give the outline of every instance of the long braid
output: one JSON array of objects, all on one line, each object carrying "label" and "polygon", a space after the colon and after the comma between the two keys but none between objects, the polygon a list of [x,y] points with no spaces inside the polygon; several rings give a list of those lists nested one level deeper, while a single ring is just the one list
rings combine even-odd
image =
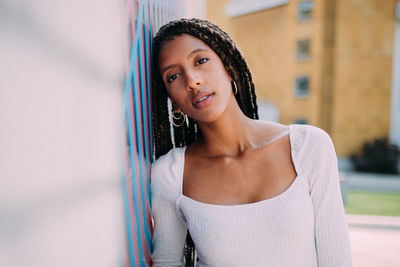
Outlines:
[{"label": "long braid", "polygon": [[[154,158],[156,159],[173,148],[171,136],[171,124],[169,120],[168,109],[168,94],[160,74],[158,65],[159,55],[165,43],[182,34],[189,34],[200,39],[210,47],[220,58],[225,68],[232,79],[236,82],[238,91],[235,97],[243,113],[250,118],[254,119],[258,119],[258,110],[256,99],[255,88],[249,68],[237,45],[232,40],[227,33],[214,24],[205,20],[195,19],[181,19],[172,21],[161,27],[154,38],[153,47],[153,55],[152,70],[153,74],[152,93],[152,121],[154,152]],[[180,127],[173,126],[174,146],[179,147],[188,146],[197,140],[201,137],[201,132],[196,122],[192,119],[188,117],[188,124],[185,123]],[[189,234],[188,234],[185,251],[186,266],[194,266],[194,244]]]},{"label": "long braid", "polygon": [[167,112],[168,108],[168,96],[166,91],[159,91],[155,90],[157,83],[153,79],[152,102],[152,115],[153,137],[153,147],[155,154],[155,159],[162,155],[168,152],[172,147],[172,146],[169,117]]}]

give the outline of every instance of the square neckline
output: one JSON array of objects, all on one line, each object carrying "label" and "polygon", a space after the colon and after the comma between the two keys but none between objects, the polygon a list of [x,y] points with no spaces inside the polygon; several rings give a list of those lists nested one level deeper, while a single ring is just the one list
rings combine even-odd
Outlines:
[{"label": "square neckline", "polygon": [[[207,207],[228,208],[232,208],[258,206],[267,203],[271,203],[287,196],[290,192],[294,190],[297,183],[299,183],[299,174],[296,161],[294,149],[293,124],[288,124],[288,134],[289,138],[290,148],[291,161],[296,172],[296,176],[291,184],[283,191],[275,196],[254,202],[245,203],[237,204],[218,204],[208,203],[196,200],[187,196],[183,194],[183,179],[185,163],[186,158],[185,154],[187,146],[182,147],[180,153],[181,160],[182,164],[180,172],[179,189],[179,197],[187,200],[195,204]],[[274,140],[274,141],[278,140],[284,136],[280,136],[280,137]]]}]

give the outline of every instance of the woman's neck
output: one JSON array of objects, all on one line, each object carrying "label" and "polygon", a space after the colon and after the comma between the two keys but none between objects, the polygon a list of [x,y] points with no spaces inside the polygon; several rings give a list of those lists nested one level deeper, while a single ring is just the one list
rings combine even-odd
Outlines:
[{"label": "woman's neck", "polygon": [[225,111],[216,121],[209,123],[197,122],[202,132],[203,138],[198,145],[202,146],[201,150],[211,156],[238,156],[248,149],[257,145],[257,122],[254,120],[249,118],[243,113],[235,100],[228,105]]}]

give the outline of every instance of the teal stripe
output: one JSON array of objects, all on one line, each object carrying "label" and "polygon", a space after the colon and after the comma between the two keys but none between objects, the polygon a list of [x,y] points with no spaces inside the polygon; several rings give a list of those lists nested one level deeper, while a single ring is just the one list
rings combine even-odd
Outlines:
[{"label": "teal stripe", "polygon": [[[133,267],[137,266],[135,264],[135,255],[133,241],[133,235],[131,226],[132,224],[130,217],[131,217],[131,213],[129,207],[129,202],[127,188],[126,180],[125,171],[123,171],[123,194],[125,209],[127,223],[128,233],[129,246],[132,259],[134,259],[130,262],[132,262],[131,266]],[[125,169],[124,166],[123,169]]]},{"label": "teal stripe", "polygon": [[147,135],[149,139],[149,146],[146,146],[147,154],[146,152],[147,158],[146,157],[147,172],[148,178],[146,182],[147,182],[147,191],[150,207],[151,205],[150,182],[150,174],[149,172],[150,168],[149,164],[153,150],[152,152],[152,140],[151,117],[151,110],[150,89],[151,91],[150,82],[150,61],[151,59],[149,53],[149,44],[148,29],[152,28],[151,27],[150,25],[147,25],[147,20],[145,20],[145,50],[146,74],[147,72],[146,78],[147,92],[146,92],[147,114],[148,115],[147,119],[149,123],[148,126],[148,130]]},{"label": "teal stripe", "polygon": [[[140,185],[142,200],[143,216],[145,228],[145,236],[150,248],[151,248],[151,238],[149,228],[147,224],[145,208],[145,191],[143,181],[143,179],[140,179]],[[143,68],[143,63],[142,46],[140,41],[138,41],[139,66],[140,78],[140,91],[142,92],[141,97],[142,103],[141,107],[143,111],[143,105],[144,97],[143,99],[144,79],[143,74],[145,74],[141,71]],[[139,88],[134,87],[137,94],[134,98],[135,104],[134,103],[135,112],[135,116],[137,137],[141,136],[140,119],[139,117],[141,114],[143,119],[143,114],[140,113],[138,100],[139,94]],[[145,156],[143,152],[143,143],[140,142],[138,137],[137,139],[139,158],[142,163],[143,163],[143,157]],[[140,164],[139,163],[140,177],[144,177],[143,172],[143,165],[145,164]],[[145,147],[147,144],[147,138],[145,134],[143,134]],[[143,126],[145,129],[145,121],[143,121]],[[136,86],[136,77],[134,77],[135,83]]]},{"label": "teal stripe", "polygon": [[[139,140],[141,132],[141,126],[139,123],[139,119],[140,113],[139,108],[138,97],[135,93],[139,93],[139,89],[137,87],[137,75],[132,75],[133,81],[133,85],[134,91],[133,89],[134,96],[133,98],[134,102],[136,133],[136,137],[138,152],[138,157],[140,162],[142,162],[142,155],[143,157],[142,148],[143,144],[140,143]],[[147,225],[145,205],[144,191],[143,178],[142,180],[143,174],[143,168],[142,170],[143,164],[138,163],[139,170],[140,178],[139,176],[140,186],[140,191],[142,199],[143,219],[143,226],[146,240],[149,247],[151,250],[151,238],[149,228],[149,226]],[[137,22],[136,29],[137,37],[135,41],[135,48],[134,52],[137,52],[139,55],[139,66],[141,63],[142,54],[140,50],[140,38],[139,40],[140,27],[142,27],[143,20],[144,6],[142,1],[142,3],[139,10],[139,14]],[[144,74],[139,69],[139,74],[141,78]],[[143,80],[142,78],[140,82],[142,87],[144,87]]]},{"label": "teal stripe", "polygon": [[143,257],[143,254],[141,242],[140,237],[141,237],[140,220],[139,208],[138,204],[139,200],[138,201],[136,182],[136,175],[135,171],[136,165],[134,161],[134,153],[132,144],[134,142],[132,134],[132,119],[130,113],[129,97],[129,89],[131,85],[130,81],[127,85],[128,85],[129,83],[128,90],[125,90],[124,96],[126,112],[127,116],[128,128],[128,135],[130,146],[129,145],[132,170],[132,177],[133,191],[135,203],[136,222],[137,234],[138,232],[137,240],[139,251],[140,259],[144,258]]},{"label": "teal stripe", "polygon": [[[137,45],[138,35],[136,34],[136,41],[132,42],[131,50],[130,71],[127,77],[125,82],[124,97],[124,102],[125,110],[127,115],[128,131],[128,135],[130,146],[129,145],[130,151],[130,155],[132,170],[132,176],[133,182],[132,184],[135,203],[136,221],[136,227],[138,235],[137,238],[138,247],[139,247],[140,262],[142,262],[143,256],[143,251],[141,241],[140,217],[138,204],[139,200],[137,194],[137,190],[136,181],[137,179],[135,171],[136,165],[134,159],[133,142],[134,142],[132,134],[133,131],[132,120],[130,113],[129,95],[130,89],[132,85],[131,80],[132,82],[132,77],[135,77],[134,72],[135,66],[137,59]],[[136,27],[136,33],[138,32],[139,21],[141,20],[141,14],[140,10],[138,14],[139,16],[138,20]]]}]

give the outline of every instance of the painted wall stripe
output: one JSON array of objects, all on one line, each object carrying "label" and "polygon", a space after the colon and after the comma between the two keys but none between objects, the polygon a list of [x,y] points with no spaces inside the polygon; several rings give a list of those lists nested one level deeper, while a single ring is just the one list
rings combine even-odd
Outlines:
[{"label": "painted wall stripe", "polygon": [[154,34],[160,26],[179,13],[180,4],[183,4],[183,0],[170,2],[163,0],[128,0],[127,5],[129,15],[129,40],[130,54],[127,63],[127,70],[123,95],[124,99],[124,123],[127,134],[128,147],[122,141],[124,158],[122,179],[125,220],[127,229],[126,250],[129,255],[123,257],[123,266],[151,266],[152,241],[151,237],[152,233],[151,216],[150,210],[151,206],[150,181],[151,179],[150,166],[153,159],[153,145],[151,123],[151,73],[150,66],[152,55],[152,39]]}]

